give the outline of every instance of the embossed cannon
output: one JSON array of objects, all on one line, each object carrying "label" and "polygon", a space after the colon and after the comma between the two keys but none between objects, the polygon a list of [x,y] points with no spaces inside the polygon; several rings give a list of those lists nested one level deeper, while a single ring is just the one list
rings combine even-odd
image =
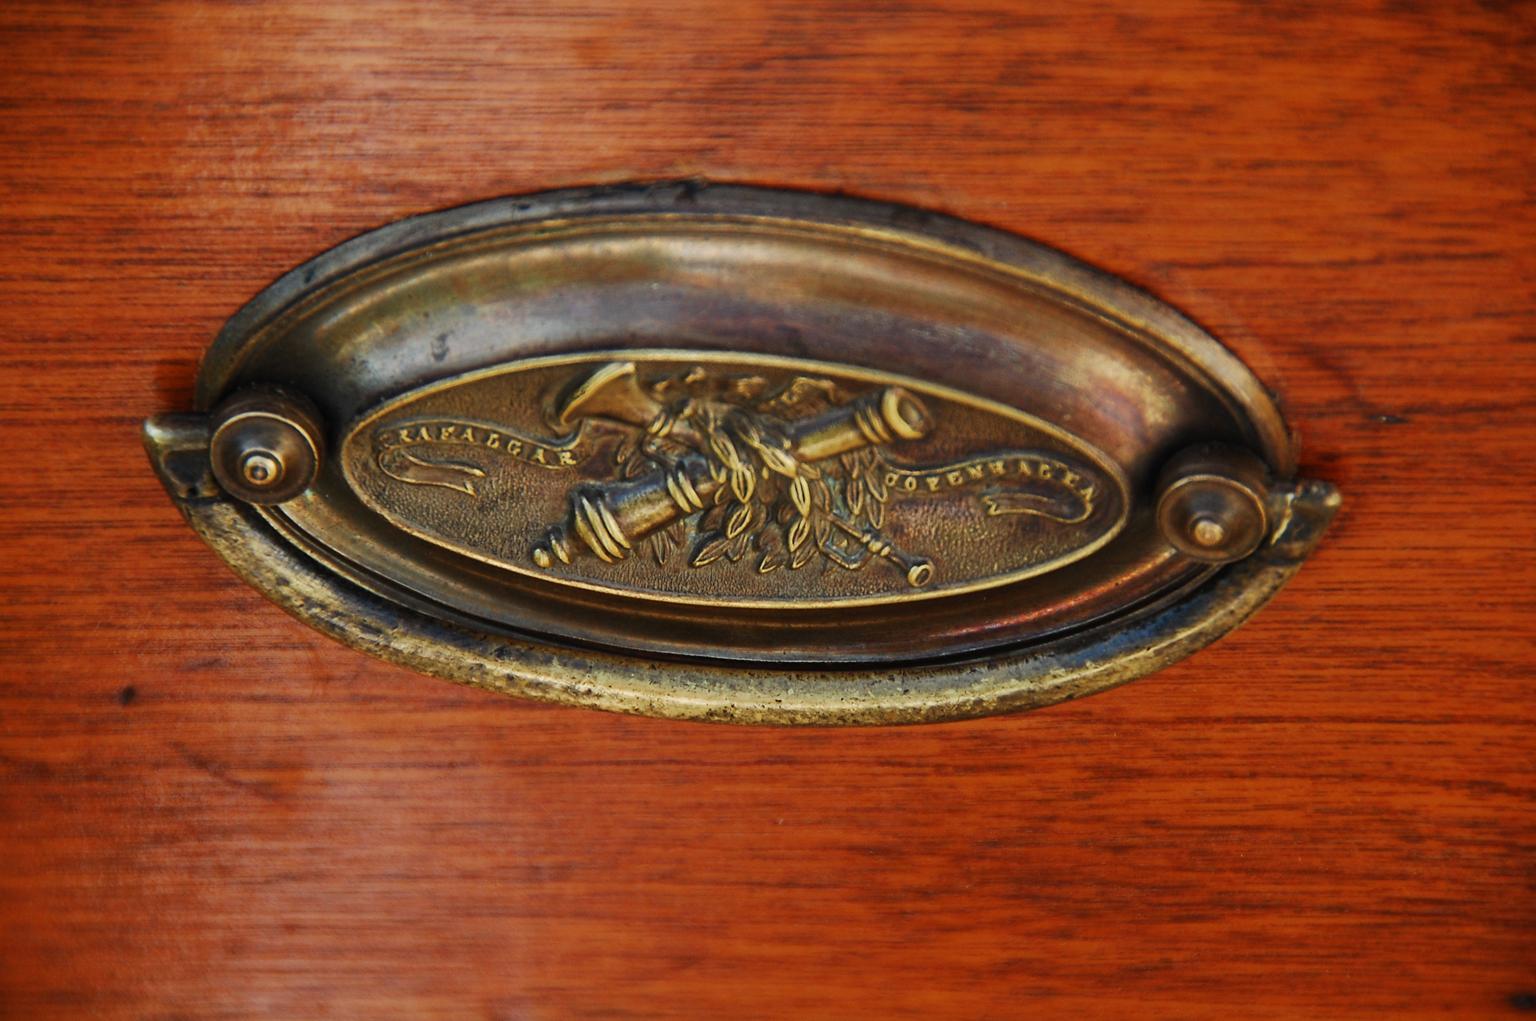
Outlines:
[{"label": "embossed cannon", "polygon": [[[548,531],[532,550],[533,561],[544,569],[572,561],[572,534],[594,555],[608,564],[625,559],[646,536],[705,510],[719,500],[733,495],[744,504],[758,473],[788,477],[795,502],[807,518],[814,513],[808,479],[821,477],[814,463],[861,449],[925,437],[933,422],[925,406],[902,387],[883,387],[818,416],[791,422],[742,417],[738,408],[725,423],[692,400],[667,405],[638,385],[633,362],[615,362],[594,371],[559,400],[554,416],[557,426],[567,430],[592,417],[642,430],[655,469],[630,480],[580,485],[571,492],[567,522]],[[921,588],[934,576],[931,561],[900,552],[878,529],[852,522],[828,503],[816,517],[862,548],[857,558],[851,558],[825,537],[811,537],[808,525],[791,545],[812,541],[833,561],[854,569],[872,554],[898,565],[910,585]],[[686,452],[670,457],[659,448],[664,439]]]}]

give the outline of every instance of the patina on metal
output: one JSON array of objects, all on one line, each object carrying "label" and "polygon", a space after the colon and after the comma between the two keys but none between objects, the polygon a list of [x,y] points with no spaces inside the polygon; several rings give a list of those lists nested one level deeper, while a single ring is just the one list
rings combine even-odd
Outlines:
[{"label": "patina on metal", "polygon": [[1168,541],[1188,557],[1212,563],[1229,563],[1252,554],[1270,533],[1272,480],[1264,463],[1250,451],[1219,444],[1208,444],[1181,451],[1163,468],[1158,489],[1156,511],[1159,528]]},{"label": "patina on metal", "polygon": [[1021,238],[907,208],[796,193],[684,183],[557,193],[491,202],[401,222],[342,245],[283,277],[231,320],[203,363],[195,412],[147,422],[145,442],[164,483],[202,536],[256,586],[315,627],[388,658],[494,690],[634,712],[737,722],[826,723],[918,722],[1033,707],[1128,680],[1196,649],[1243,620],[1292,574],[1322,533],[1338,502],[1331,486],[1295,480],[1294,445],[1268,393],[1237,359],[1183,317],[1146,295]]},{"label": "patina on metal", "polygon": [[908,602],[998,586],[1060,568],[1103,548],[1126,523],[1125,482],[1108,458],[1056,428],[1010,408],[894,375],[804,359],[709,352],[633,350],[535,359],[444,381],[388,402],[349,427],[341,444],[342,471],[364,505],[405,532],[504,570],[612,594],[699,605],[793,609]]},{"label": "patina on metal", "polygon": [[214,477],[227,494],[256,505],[277,505],[295,498],[308,489],[318,473],[325,446],[323,429],[312,403],[300,395],[286,393],[277,388],[252,388],[236,393],[222,403],[212,415],[209,459]]}]

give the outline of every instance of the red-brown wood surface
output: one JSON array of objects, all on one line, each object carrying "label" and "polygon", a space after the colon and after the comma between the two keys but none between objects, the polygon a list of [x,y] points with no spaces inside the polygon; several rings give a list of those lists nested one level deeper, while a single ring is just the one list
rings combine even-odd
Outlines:
[{"label": "red-brown wood surface", "polygon": [[[1514,1016],[1536,1007],[1536,598],[1536,346],[1533,342],[1533,8],[1499,4],[732,3],[73,5],[10,2],[0,14],[0,750],[0,1014],[8,1017],[993,1018]],[[353,234],[413,212],[542,187],[682,175],[842,191],[936,208],[1034,236],[1148,287],[1222,336],[1284,397],[1310,472],[1342,487],[1346,509],[1316,558],[1260,617],[1192,660],[1119,690],[1025,716],[925,728],[809,731],[709,727],[526,704],[412,675],[321,638],[241,584],[180,520],[138,449],[142,417],[186,406],[198,356],[224,319],[279,271]]]}]

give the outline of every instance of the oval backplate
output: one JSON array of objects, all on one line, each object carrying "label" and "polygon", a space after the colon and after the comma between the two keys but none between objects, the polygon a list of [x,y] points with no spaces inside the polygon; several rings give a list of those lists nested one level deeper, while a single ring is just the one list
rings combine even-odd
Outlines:
[{"label": "oval backplate", "polygon": [[616,595],[688,604],[804,610],[935,598],[1007,584],[1066,566],[1104,547],[1126,522],[1126,483],[1107,457],[1059,428],[1001,404],[898,375],[806,359],[684,351],[638,350],[538,358],[445,381],[387,402],[348,429],[341,452],[345,476],[364,503],[399,529],[495,567]]},{"label": "oval backplate", "polygon": [[[229,321],[198,376],[197,413],[264,386],[302,395],[326,430],[317,447],[331,452],[301,497],[261,509],[228,499],[198,473],[198,417],[157,419],[145,434],[162,477],[204,535],[265,591],[328,632],[431,671],[503,690],[667,715],[819,722],[941,718],[1040,703],[1132,675],[1233,625],[1309,550],[1333,498],[1295,482],[1292,440],[1268,392],[1239,361],[1195,325],[1153,298],[1029,240],[906,207],[783,191],[670,183],[499,200],[395,223],[338,247],[283,277]],[[1160,531],[1154,510],[1160,469],[1178,452],[1205,443],[1250,451],[1270,483],[1274,530],[1250,560],[1223,568],[1179,552]],[[1207,600],[1220,587],[1234,596],[1219,613]],[[1073,642],[1075,668],[1050,658]],[[314,573],[299,587],[295,563]]]}]

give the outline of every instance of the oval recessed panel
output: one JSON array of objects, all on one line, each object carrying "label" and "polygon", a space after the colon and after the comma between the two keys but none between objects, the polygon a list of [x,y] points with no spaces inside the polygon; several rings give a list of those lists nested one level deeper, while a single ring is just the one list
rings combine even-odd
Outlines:
[{"label": "oval recessed panel", "polygon": [[948,718],[1040,704],[1139,675],[1232,627],[1295,569],[1332,513],[1331,489],[1295,481],[1292,439],[1265,387],[1228,351],[1165,304],[1051,250],[999,231],[908,208],[800,193],[686,183],[554,193],[495,201],[403,221],[348,242],[287,274],[232,318],[202,364],[195,413],[152,419],[145,437],[162,478],[196,528],[255,585],[315,626],[385,656],[493,689],[661,715],[788,722],[860,722]]},{"label": "oval recessed panel", "polygon": [[346,478],[365,504],[402,530],[495,567],[616,595],[687,603],[803,610],[926,599],[1003,585],[1065,566],[1106,545],[1126,520],[1125,483],[1114,465],[1084,442],[1013,408],[898,375],[810,360],[697,352],[635,350],[536,359],[451,379],[390,401],[349,428],[341,453]]}]

